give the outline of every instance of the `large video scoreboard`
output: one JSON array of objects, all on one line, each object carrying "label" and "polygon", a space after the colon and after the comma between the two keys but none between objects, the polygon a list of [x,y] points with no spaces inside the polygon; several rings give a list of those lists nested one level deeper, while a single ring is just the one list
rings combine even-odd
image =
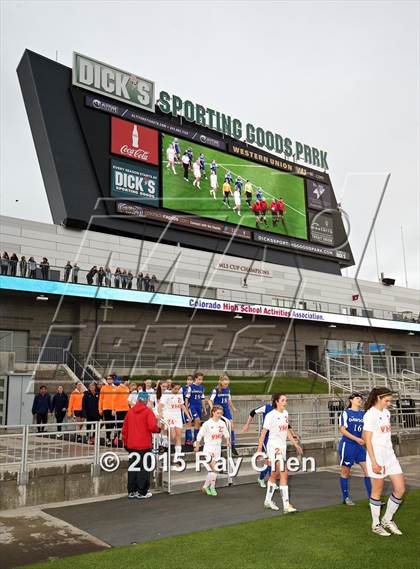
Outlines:
[{"label": "large video scoreboard", "polygon": [[[84,74],[81,82],[71,78],[71,69],[26,50],[18,69],[18,73],[54,221],[70,227],[88,227],[93,230],[108,231],[237,255],[331,272],[339,272],[339,267],[353,264],[353,259],[328,173],[250,145],[233,137],[166,112],[158,105],[136,105],[133,101],[148,85],[139,86],[139,79],[130,77],[126,83],[128,97],[105,96],[94,75]],[[120,77],[120,81],[124,95],[124,79]]]}]

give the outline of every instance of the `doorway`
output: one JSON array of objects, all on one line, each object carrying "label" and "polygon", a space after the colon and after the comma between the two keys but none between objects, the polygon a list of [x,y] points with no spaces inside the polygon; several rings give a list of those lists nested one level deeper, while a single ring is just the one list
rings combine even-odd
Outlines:
[{"label": "doorway", "polygon": [[320,368],[319,353],[319,346],[315,345],[305,345],[305,361],[307,369],[315,372],[319,372]]}]

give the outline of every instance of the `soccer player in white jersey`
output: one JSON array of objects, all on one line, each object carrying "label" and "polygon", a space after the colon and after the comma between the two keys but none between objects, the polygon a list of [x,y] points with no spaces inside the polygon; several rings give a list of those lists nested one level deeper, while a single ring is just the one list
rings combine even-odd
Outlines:
[{"label": "soccer player in white jersey", "polygon": [[[372,488],[370,500],[370,506],[372,518],[372,531],[381,536],[389,536],[392,534],[403,535],[393,520],[394,515],[400,506],[405,490],[404,476],[401,467],[392,447],[390,417],[389,407],[392,401],[392,392],[387,388],[381,387],[371,390],[365,405],[363,437],[365,441],[367,453],[366,462],[368,474],[371,478]],[[384,516],[380,521],[381,498],[385,477],[389,477],[392,485],[392,493],[388,500]]]},{"label": "soccer player in white jersey", "polygon": [[287,396],[281,393],[273,395],[272,402],[273,410],[268,413],[265,418],[259,440],[258,451],[261,454],[267,432],[268,433],[267,450],[267,455],[272,471],[268,481],[264,507],[278,511],[279,509],[273,500],[274,493],[277,488],[276,482],[279,477],[280,480],[279,489],[282,497],[283,505],[283,512],[286,514],[298,511],[289,503],[288,478],[288,474],[286,466],[286,454],[287,438],[293,444],[299,455],[303,452],[300,446],[295,440],[288,427]]},{"label": "soccer player in white jersey", "polygon": [[193,186],[198,187],[196,188],[200,189],[201,171],[200,165],[200,161],[196,160],[193,165],[193,171],[194,179]]},{"label": "soccer player in white jersey", "polygon": [[217,175],[215,171],[212,171],[211,175],[210,176],[210,194],[215,200],[216,198],[216,193],[218,185]]},{"label": "soccer player in white jersey", "polygon": [[205,482],[202,488],[203,492],[210,496],[217,496],[217,492],[215,488],[217,476],[217,472],[215,468],[217,460],[221,457],[221,452],[222,440],[224,437],[228,446],[230,442],[229,432],[225,422],[221,417],[223,416],[223,407],[219,405],[215,405],[211,408],[210,419],[203,423],[199,431],[194,447],[196,452],[199,452],[201,441],[204,440],[203,452],[208,460],[210,461],[209,466],[211,470],[207,475]]},{"label": "soccer player in white jersey", "polygon": [[181,389],[181,385],[178,383],[173,383],[170,392],[163,392],[158,404],[158,414],[159,418],[163,418],[169,426],[171,439],[175,441],[175,454],[181,453],[181,445],[183,422],[182,411],[190,419],[190,414],[184,403],[184,398]]},{"label": "soccer player in white jersey", "polygon": [[241,195],[239,190],[237,189],[235,189],[234,194],[234,199],[235,205],[232,210],[236,210],[239,216],[241,215]]},{"label": "soccer player in white jersey", "polygon": [[174,166],[176,154],[175,148],[173,144],[170,144],[167,149],[167,169],[172,168],[173,174],[177,175],[176,174],[175,166]]}]

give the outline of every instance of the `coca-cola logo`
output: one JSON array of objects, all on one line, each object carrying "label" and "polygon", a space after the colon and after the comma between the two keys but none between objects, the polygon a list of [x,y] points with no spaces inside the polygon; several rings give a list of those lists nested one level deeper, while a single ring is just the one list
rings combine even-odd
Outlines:
[{"label": "coca-cola logo", "polygon": [[142,149],[135,149],[126,144],[122,146],[121,145],[120,152],[121,154],[131,156],[129,157],[135,158],[141,160],[148,161],[149,159],[150,152]]}]

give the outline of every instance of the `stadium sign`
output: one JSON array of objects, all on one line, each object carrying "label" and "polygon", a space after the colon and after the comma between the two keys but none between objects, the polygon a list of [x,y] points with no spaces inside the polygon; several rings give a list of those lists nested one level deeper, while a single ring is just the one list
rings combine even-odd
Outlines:
[{"label": "stadium sign", "polygon": [[241,303],[163,293],[159,293],[103,287],[26,278],[6,276],[0,276],[0,289],[27,292],[54,294],[73,297],[92,298],[99,300],[109,300],[120,301],[212,311],[219,312],[286,319],[293,319],[311,322],[330,323],[416,332],[420,333],[420,323],[386,320],[382,319],[314,311],[282,308],[269,305]]},{"label": "stadium sign", "polygon": [[158,205],[159,201],[158,190],[159,192],[159,180],[158,169],[147,165],[132,163],[127,163],[124,161],[116,159],[111,159],[111,194],[116,197],[127,197],[143,203]]},{"label": "stadium sign", "polygon": [[77,86],[138,107],[152,111],[154,110],[154,82],[122,70],[118,69],[96,60],[74,52],[73,55],[73,68],[72,81],[73,85]]},{"label": "stadium sign", "polygon": [[[176,118],[180,117],[189,123],[194,123],[200,127],[204,127],[222,134],[268,150],[322,169],[328,171],[327,152],[317,148],[292,139],[254,125],[250,123],[244,124],[239,119],[189,100],[183,100],[178,96],[161,90],[156,104],[162,113]],[[74,52],[73,61],[73,85],[153,112],[155,108],[154,95],[154,82],[122,70],[113,67],[78,53]]]}]

